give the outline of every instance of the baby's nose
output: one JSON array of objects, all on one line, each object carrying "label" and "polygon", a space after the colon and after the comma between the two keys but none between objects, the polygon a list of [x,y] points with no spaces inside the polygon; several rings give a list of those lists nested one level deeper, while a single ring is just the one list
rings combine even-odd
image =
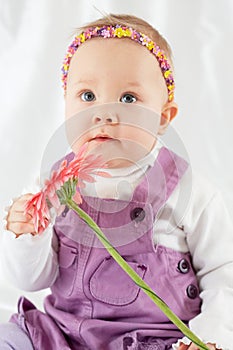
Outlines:
[{"label": "baby's nose", "polygon": [[116,114],[112,114],[112,113],[110,114],[102,115],[98,114],[93,116],[92,120],[93,124],[117,124],[119,122],[118,118]]}]

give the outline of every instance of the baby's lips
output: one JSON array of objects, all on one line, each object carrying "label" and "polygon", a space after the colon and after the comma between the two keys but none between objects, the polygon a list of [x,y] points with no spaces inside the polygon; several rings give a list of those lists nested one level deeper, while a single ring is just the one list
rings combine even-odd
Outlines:
[{"label": "baby's lips", "polygon": [[113,140],[113,138],[105,136],[97,136],[93,138],[89,141],[104,141]]}]

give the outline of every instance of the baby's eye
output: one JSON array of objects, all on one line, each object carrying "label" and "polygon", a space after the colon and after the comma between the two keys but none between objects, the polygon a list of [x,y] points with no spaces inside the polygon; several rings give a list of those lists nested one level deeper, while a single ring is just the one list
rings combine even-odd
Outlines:
[{"label": "baby's eye", "polygon": [[133,103],[137,101],[136,97],[131,94],[127,93],[125,94],[121,97],[120,101],[124,103]]},{"label": "baby's eye", "polygon": [[85,91],[87,92],[83,92],[81,95],[81,98],[83,101],[90,102],[94,100],[95,100],[95,96],[93,92],[89,91]]}]

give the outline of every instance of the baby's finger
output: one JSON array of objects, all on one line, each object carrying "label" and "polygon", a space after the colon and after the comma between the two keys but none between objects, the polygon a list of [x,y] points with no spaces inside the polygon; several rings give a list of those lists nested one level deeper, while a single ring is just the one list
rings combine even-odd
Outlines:
[{"label": "baby's finger", "polygon": [[182,342],[179,346],[178,350],[187,350],[188,349],[188,345],[186,345],[183,343]]},{"label": "baby's finger", "polygon": [[[190,350],[199,350],[199,347],[193,343],[189,344],[191,345],[186,345],[182,343],[182,345],[180,345],[179,350],[187,350],[185,349]],[[184,347],[181,347],[182,346]]]},{"label": "baby's finger", "polygon": [[25,200],[26,200],[26,201],[30,199],[35,195],[31,193],[26,193],[28,194],[22,194],[24,195],[20,196],[20,199]]},{"label": "baby's finger", "polygon": [[27,223],[23,223],[9,222],[11,223],[7,223],[6,228],[7,230],[12,232],[16,234],[17,235],[25,233],[30,233],[34,234],[35,233],[35,229],[33,224]]},{"label": "baby's finger", "polygon": [[29,223],[33,223],[32,218],[32,216],[28,213],[25,214],[25,216],[22,212],[12,211],[11,211],[8,215],[6,219],[8,223],[13,222],[11,223],[16,222]]},{"label": "baby's finger", "polygon": [[31,197],[32,199],[32,195],[31,194],[29,198],[28,195],[24,195],[24,196],[19,198],[15,201],[13,203],[11,207],[10,206],[10,211],[12,210],[22,212],[25,210],[25,206],[27,202]]},{"label": "baby's finger", "polygon": [[210,348],[208,349],[215,350],[217,349],[215,344],[207,343],[207,346]]}]

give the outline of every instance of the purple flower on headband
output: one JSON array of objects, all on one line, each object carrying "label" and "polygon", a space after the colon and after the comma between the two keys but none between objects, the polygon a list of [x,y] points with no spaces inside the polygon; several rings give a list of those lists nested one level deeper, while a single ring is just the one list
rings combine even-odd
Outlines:
[{"label": "purple flower on headband", "polygon": [[78,37],[76,36],[72,44],[70,45],[77,48],[80,44],[81,42],[81,41],[80,37]]},{"label": "purple flower on headband", "polygon": [[140,40],[142,44],[143,45],[147,46],[147,43],[151,40],[149,38],[142,34],[140,38]]},{"label": "purple flower on headband", "polygon": [[73,56],[76,51],[76,47],[73,43],[73,46],[72,44],[68,50],[69,55],[70,54],[69,56],[73,55],[71,56]]},{"label": "purple flower on headband", "polygon": [[140,42],[140,34],[134,30],[132,33],[131,38],[136,41],[139,42]]},{"label": "purple flower on headband", "polygon": [[104,28],[101,28],[97,30],[97,34],[98,36],[102,36],[102,34],[104,30]]},{"label": "purple flower on headband", "polygon": [[112,35],[111,34],[108,29],[103,28],[101,33],[101,37],[102,35],[104,38],[108,38]]},{"label": "purple flower on headband", "polygon": [[169,70],[169,68],[170,68],[168,64],[167,65],[164,61],[160,63],[162,64],[160,65],[161,69],[163,72]]}]

